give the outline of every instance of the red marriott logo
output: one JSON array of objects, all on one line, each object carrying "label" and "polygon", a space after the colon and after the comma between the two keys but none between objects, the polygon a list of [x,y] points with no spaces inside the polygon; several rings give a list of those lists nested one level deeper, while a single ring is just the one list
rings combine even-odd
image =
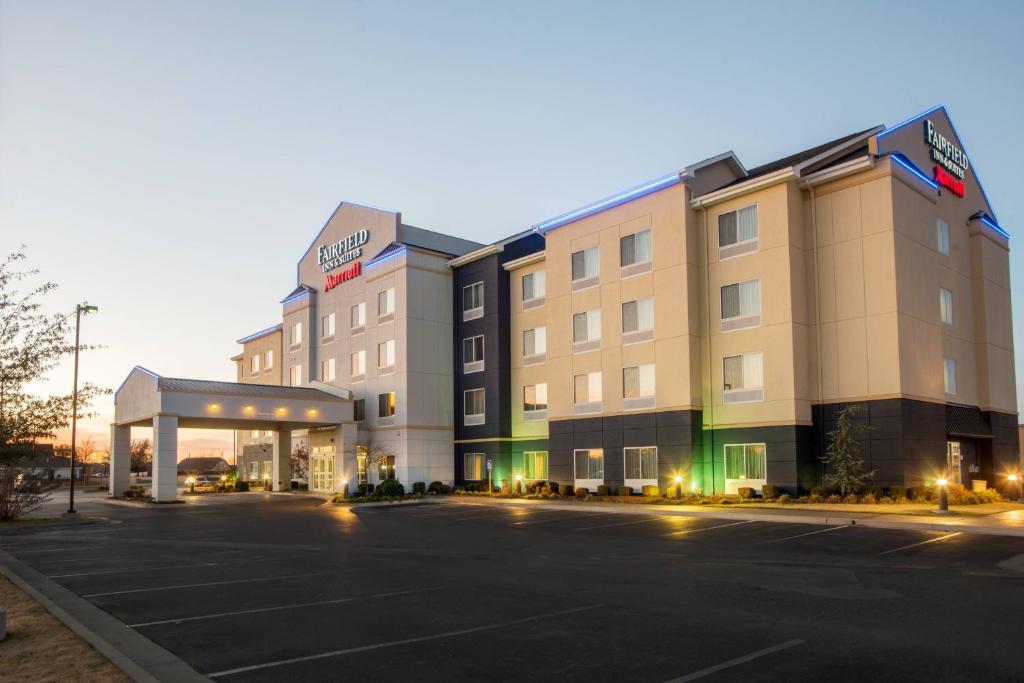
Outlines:
[{"label": "red marriott logo", "polygon": [[948,189],[954,194],[959,197],[963,197],[965,193],[965,186],[964,182],[958,179],[941,167],[937,165],[934,167],[935,179],[939,185]]},{"label": "red marriott logo", "polygon": [[361,275],[362,269],[361,262],[356,262],[350,267],[337,273],[326,275],[325,284],[324,288],[325,292],[329,291],[342,283],[353,279]]}]

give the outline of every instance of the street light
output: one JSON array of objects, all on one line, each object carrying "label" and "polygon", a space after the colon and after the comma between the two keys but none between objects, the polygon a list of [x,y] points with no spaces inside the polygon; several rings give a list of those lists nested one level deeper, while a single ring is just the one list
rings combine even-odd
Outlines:
[{"label": "street light", "polygon": [[1024,496],[1022,493],[1022,487],[1020,478],[1018,474],[1008,474],[1008,480],[1011,486],[1011,489],[1016,489],[1016,500],[1019,502]]},{"label": "street light", "polygon": [[939,478],[936,482],[938,489],[938,509],[935,511],[940,514],[949,513],[948,507],[947,482],[946,478]]},{"label": "street light", "polygon": [[83,314],[98,312],[98,307],[90,305],[77,304],[76,309],[73,384],[72,417],[70,482],[68,515],[76,514],[74,507],[74,498],[76,455],[76,437],[78,390],[78,377],[80,334],[80,322]]}]

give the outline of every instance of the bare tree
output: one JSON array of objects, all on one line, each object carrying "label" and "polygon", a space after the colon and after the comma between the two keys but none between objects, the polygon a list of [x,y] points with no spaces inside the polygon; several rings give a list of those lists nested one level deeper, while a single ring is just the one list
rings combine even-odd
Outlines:
[{"label": "bare tree", "polygon": [[27,472],[20,472],[11,465],[0,465],[0,521],[9,521],[14,520],[36,509],[49,498],[49,494],[44,490],[44,478],[38,474]]},{"label": "bare tree", "polygon": [[395,457],[395,453],[384,446],[371,433],[368,437],[366,443],[362,445],[365,448],[366,464],[368,471],[372,468],[377,468],[379,471],[382,464],[386,463]]},{"label": "bare tree", "polygon": [[131,471],[136,473],[149,472],[152,461],[152,445],[150,439],[140,439],[138,440],[132,440],[130,449],[131,455],[131,462],[130,467]]},{"label": "bare tree", "polygon": [[296,479],[303,480],[308,479],[310,450],[304,445],[299,445],[291,453],[289,458],[291,467],[292,477]]}]

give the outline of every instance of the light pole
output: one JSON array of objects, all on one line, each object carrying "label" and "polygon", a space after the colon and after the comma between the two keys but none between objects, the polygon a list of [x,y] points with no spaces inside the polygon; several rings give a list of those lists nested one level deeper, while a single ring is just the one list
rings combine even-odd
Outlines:
[{"label": "light pole", "polygon": [[80,331],[80,322],[83,314],[98,312],[98,307],[89,305],[77,304],[76,309],[73,384],[72,409],[71,454],[69,505],[67,514],[72,515],[76,513],[74,505],[76,450],[77,405],[78,401],[78,378]]},{"label": "light pole", "polygon": [[1022,489],[1024,489],[1022,485],[1018,474],[1011,474],[1007,476],[1012,489],[1016,489],[1016,501],[1020,502],[1022,498]]},{"label": "light pole", "polygon": [[681,475],[676,475],[674,480],[676,485],[676,499],[681,501],[682,493],[682,481],[683,479]]},{"label": "light pole", "polygon": [[949,512],[948,508],[947,481],[945,478],[939,478],[936,482],[938,489],[938,507],[936,512],[942,514]]}]

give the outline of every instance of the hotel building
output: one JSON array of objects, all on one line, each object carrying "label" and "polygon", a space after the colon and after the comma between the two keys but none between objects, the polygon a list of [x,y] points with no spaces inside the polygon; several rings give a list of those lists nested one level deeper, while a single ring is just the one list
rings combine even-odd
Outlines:
[{"label": "hotel building", "polygon": [[[594,490],[598,485],[670,488],[678,475],[689,489],[718,494],[771,484],[796,493],[822,483],[822,456],[840,409],[858,403],[864,458],[878,485],[916,486],[944,475],[955,481],[999,483],[1001,474],[1019,467],[1007,232],[1001,227],[947,112],[940,106],[891,128],[873,127],[748,170],[731,151],[545,221],[487,247],[406,226],[398,214],[343,203],[299,261],[297,289],[284,299],[281,325],[241,340],[239,382],[274,380],[297,386],[315,379],[353,391],[361,442],[384,446],[392,460],[357,468],[362,481],[394,474],[403,481],[508,482],[515,478],[556,481]],[[314,489],[354,480],[341,462]],[[314,431],[307,435],[313,454],[329,454],[331,445]],[[273,360],[253,361],[273,347]]]}]

